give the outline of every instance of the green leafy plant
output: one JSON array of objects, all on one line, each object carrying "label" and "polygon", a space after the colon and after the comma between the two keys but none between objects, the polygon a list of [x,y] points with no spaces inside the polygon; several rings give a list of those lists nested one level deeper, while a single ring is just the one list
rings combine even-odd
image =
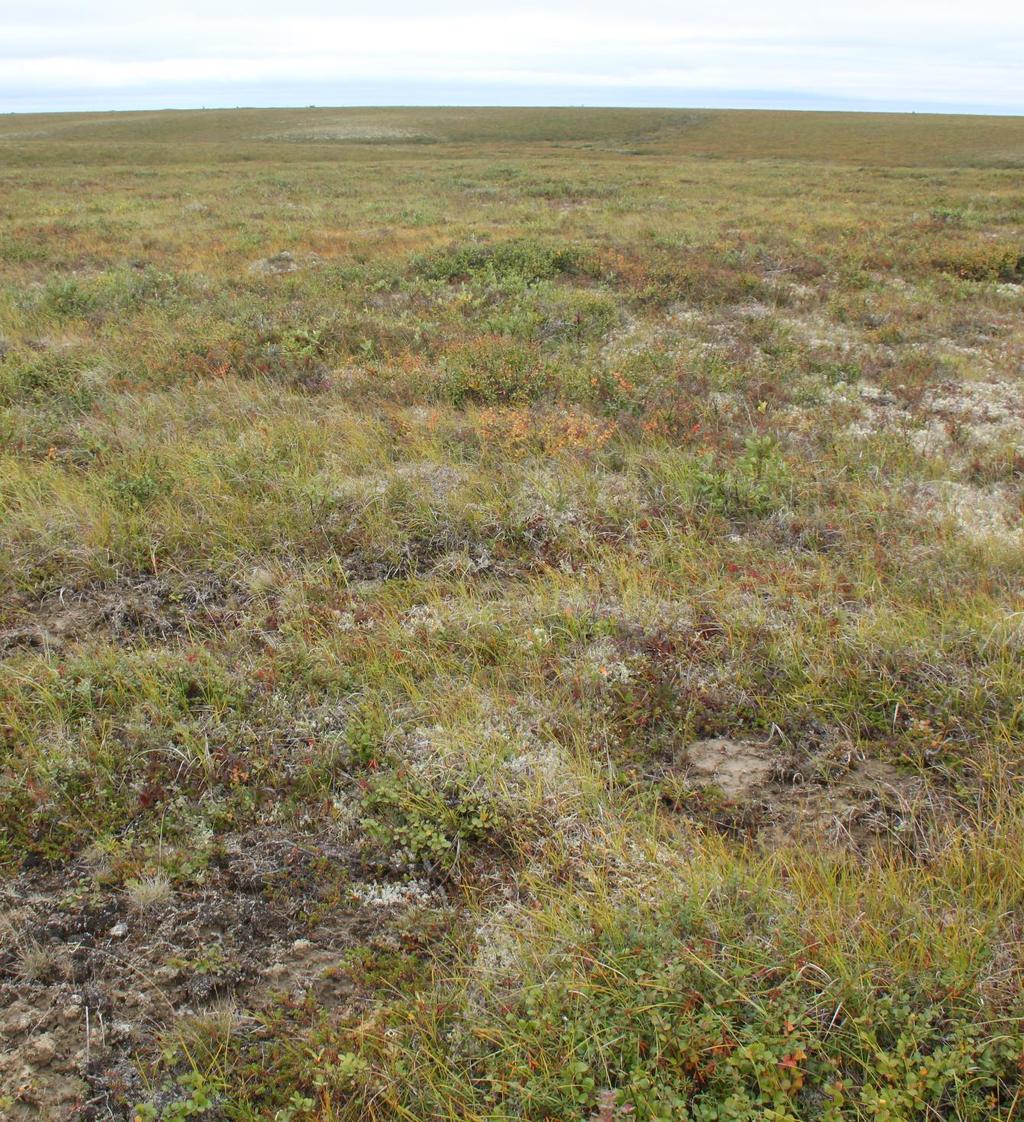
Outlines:
[{"label": "green leafy plant", "polygon": [[452,872],[466,853],[481,845],[499,843],[505,815],[495,800],[454,780],[437,788],[407,775],[383,775],[371,781],[362,801],[364,815],[362,824],[371,843],[399,865],[418,866],[444,874]]}]

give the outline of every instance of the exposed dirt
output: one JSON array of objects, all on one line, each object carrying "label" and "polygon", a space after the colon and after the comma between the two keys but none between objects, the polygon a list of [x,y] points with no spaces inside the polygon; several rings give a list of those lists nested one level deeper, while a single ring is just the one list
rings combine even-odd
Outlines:
[{"label": "exposed dirt", "polygon": [[682,751],[680,762],[686,766],[689,776],[698,784],[715,784],[726,798],[733,799],[752,797],[768,784],[775,769],[775,764],[768,752],[755,745],[721,738],[696,741]]},{"label": "exposed dirt", "polygon": [[299,266],[296,262],[294,257],[289,251],[283,251],[269,257],[255,261],[250,265],[249,272],[255,275],[280,275],[294,272],[298,270]]},{"label": "exposed dirt", "polygon": [[13,601],[0,611],[0,656],[18,647],[33,647],[43,650],[59,649],[73,640],[99,634],[127,641],[135,638],[148,640],[225,630],[236,626],[249,596],[246,589],[210,575],[185,581],[168,576],[139,575],[110,582],[63,588],[38,600]]},{"label": "exposed dirt", "polygon": [[358,984],[343,966],[343,955],[355,945],[394,940],[393,928],[420,902],[418,894],[359,885],[357,864],[345,845],[330,837],[304,838],[255,831],[225,838],[201,886],[134,897],[123,889],[105,889],[87,860],[49,871],[27,871],[0,888],[0,1104],[9,1102],[4,1122],[82,1122],[126,1118],[131,1106],[152,1096],[141,1082],[137,1067],[156,1055],[161,1034],[181,1029],[198,1018],[229,1017],[239,1024],[257,1025],[254,1016],[272,1001],[297,1001],[311,995],[322,1009],[354,1008],[361,1000]]},{"label": "exposed dirt", "polygon": [[862,848],[883,837],[893,839],[912,833],[915,817],[922,810],[934,811],[938,800],[927,792],[923,781],[877,759],[853,759],[830,764],[828,778],[808,768],[805,775],[795,770],[788,754],[767,744],[723,738],[695,741],[679,751],[672,767],[696,797],[682,799],[680,808],[700,818],[708,818],[730,832],[765,834],[768,839],[783,842],[788,835],[810,832],[829,844]]},{"label": "exposed dirt", "polygon": [[263,140],[279,140],[310,143],[339,142],[370,144],[395,144],[433,141],[439,138],[431,134],[413,129],[353,122],[344,124],[326,125],[311,129],[294,129],[253,138]]}]

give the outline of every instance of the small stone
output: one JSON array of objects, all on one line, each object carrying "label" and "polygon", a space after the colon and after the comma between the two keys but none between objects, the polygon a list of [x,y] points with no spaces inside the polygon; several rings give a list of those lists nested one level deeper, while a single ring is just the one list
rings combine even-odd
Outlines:
[{"label": "small stone", "polygon": [[255,262],[250,267],[250,272],[255,274],[272,275],[278,275],[290,273],[296,271],[299,267],[291,253],[286,250],[266,258]]},{"label": "small stone", "polygon": [[109,932],[110,937],[117,939],[120,939],[126,937],[128,933],[128,928],[127,924],[123,922],[119,922],[112,927]]},{"label": "small stone", "polygon": [[265,591],[274,587],[277,583],[277,578],[271,569],[263,567],[258,567],[252,571],[249,577],[249,582],[252,588],[257,591]]},{"label": "small stone", "polygon": [[27,1031],[31,1028],[33,1021],[31,1015],[27,1012],[12,1014],[1,1026],[5,1035],[16,1035]]}]

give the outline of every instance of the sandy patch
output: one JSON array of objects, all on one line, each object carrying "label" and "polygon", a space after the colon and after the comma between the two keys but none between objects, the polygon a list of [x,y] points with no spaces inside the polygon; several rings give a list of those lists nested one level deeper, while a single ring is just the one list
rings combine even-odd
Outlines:
[{"label": "sandy patch", "polygon": [[876,759],[851,759],[838,767],[838,773],[826,779],[797,773],[786,752],[767,744],[723,738],[694,741],[679,751],[672,768],[695,796],[681,800],[681,808],[698,819],[709,820],[733,833],[756,834],[779,841],[802,834],[812,834],[823,844],[866,846],[883,838],[898,837],[912,829],[915,811],[924,800],[924,782]]},{"label": "sandy patch", "polygon": [[379,144],[396,143],[420,143],[434,141],[438,138],[428,133],[412,129],[353,123],[341,125],[328,125],[310,129],[296,129],[270,134],[265,134],[257,139],[315,143],[326,142],[371,143]]}]

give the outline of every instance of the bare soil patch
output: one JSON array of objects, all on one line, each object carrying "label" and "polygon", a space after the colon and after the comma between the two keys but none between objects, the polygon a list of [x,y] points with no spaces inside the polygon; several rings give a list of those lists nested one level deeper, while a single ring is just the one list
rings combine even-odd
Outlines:
[{"label": "bare soil patch", "polygon": [[812,769],[797,770],[788,754],[767,744],[724,738],[694,741],[678,752],[673,767],[696,797],[684,799],[685,810],[699,818],[708,818],[731,833],[762,834],[766,841],[781,842],[792,836],[810,833],[829,844],[865,847],[883,838],[912,833],[916,815],[924,809],[934,810],[937,801],[927,793],[924,781],[877,759],[853,759],[832,768],[836,774],[818,777]]},{"label": "bare soil patch", "polygon": [[314,1001],[319,1008],[339,1011],[363,1000],[358,981],[345,969],[345,953],[360,944],[394,940],[392,929],[410,911],[409,895],[396,890],[369,908],[360,894],[357,862],[347,847],[331,837],[301,838],[268,829],[224,837],[216,860],[201,885],[160,895],[155,902],[121,889],[98,887],[95,865],[86,858],[53,871],[27,870],[0,888],[0,1097],[13,1101],[9,1122],[70,1122],[127,1117],[130,1106],[152,1096],[138,1071],[157,1055],[161,1035],[183,1031],[203,1018],[231,1018],[234,1032],[258,1032],[261,1012],[275,1003]]},{"label": "bare soil patch", "polygon": [[56,650],[68,643],[99,634],[125,641],[161,639],[220,631],[236,626],[247,602],[247,590],[211,574],[194,575],[187,580],[176,577],[143,574],[108,582],[61,588],[38,599],[14,601],[0,616],[0,656],[21,647]]}]

